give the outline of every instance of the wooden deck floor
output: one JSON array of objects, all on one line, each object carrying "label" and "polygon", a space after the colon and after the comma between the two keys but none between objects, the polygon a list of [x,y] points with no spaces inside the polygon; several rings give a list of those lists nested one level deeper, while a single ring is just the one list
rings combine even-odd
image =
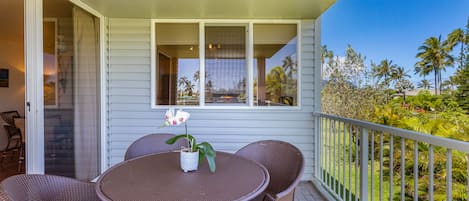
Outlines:
[{"label": "wooden deck floor", "polygon": [[6,178],[13,175],[24,173],[25,168],[24,167],[24,163],[22,163],[22,167],[20,172],[18,172],[18,153],[13,153],[15,154],[9,154],[0,165],[0,181],[1,181]]},{"label": "wooden deck floor", "polygon": [[321,194],[311,182],[301,182],[297,188],[295,192],[295,201],[326,201],[328,200],[321,195]]}]

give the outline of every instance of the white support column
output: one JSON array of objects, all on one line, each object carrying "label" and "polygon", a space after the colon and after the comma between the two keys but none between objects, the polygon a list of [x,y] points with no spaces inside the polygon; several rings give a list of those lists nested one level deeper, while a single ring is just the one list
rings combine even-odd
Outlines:
[{"label": "white support column", "polygon": [[254,104],[254,84],[250,82],[249,82],[254,80],[254,68],[258,68],[253,66],[254,52],[254,46],[253,41],[254,43],[253,30],[253,24],[254,23],[250,22],[247,27],[246,47],[247,57],[247,76],[248,78],[247,87],[248,105],[253,108]]},{"label": "white support column", "polygon": [[199,73],[199,81],[200,85],[199,92],[199,103],[201,107],[205,106],[205,78],[206,80],[205,73],[205,23],[200,21],[199,26],[199,64],[200,68]]},{"label": "white support column", "polygon": [[31,174],[44,174],[44,130],[43,95],[43,38],[43,32],[42,23],[43,19],[42,10],[42,0],[24,0],[24,32],[25,58],[26,102],[26,147],[26,173]]},{"label": "white support column", "polygon": [[321,88],[322,90],[321,83],[322,77],[321,56],[321,20],[322,19],[318,18],[315,20],[314,27],[314,60],[315,58],[314,65],[314,97],[314,111],[318,112],[322,110],[321,105]]}]

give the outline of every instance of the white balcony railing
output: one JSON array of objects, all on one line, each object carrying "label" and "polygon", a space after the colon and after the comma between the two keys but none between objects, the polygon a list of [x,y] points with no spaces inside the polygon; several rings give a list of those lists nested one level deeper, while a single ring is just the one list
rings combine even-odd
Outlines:
[{"label": "white balcony railing", "polygon": [[[320,113],[316,113],[314,116],[318,132],[316,136],[317,147],[316,152],[317,163],[316,168],[316,177],[327,191],[336,199],[345,201],[390,200],[398,199],[403,201],[412,199],[416,201],[420,199],[429,200],[446,200],[450,201],[455,197],[464,197],[468,201],[469,189],[469,142],[460,141],[373,123],[334,116]],[[458,178],[465,178],[466,182],[458,180],[457,192],[453,192],[453,178],[452,174],[453,168],[453,153],[458,157],[456,162],[459,168],[465,163],[462,173],[458,171]],[[443,184],[435,189],[435,184]],[[461,191],[461,183],[464,183]]]}]

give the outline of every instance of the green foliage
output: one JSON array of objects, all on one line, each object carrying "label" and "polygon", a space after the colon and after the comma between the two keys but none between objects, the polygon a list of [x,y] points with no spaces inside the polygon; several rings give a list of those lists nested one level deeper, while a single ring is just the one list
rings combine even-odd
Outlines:
[{"label": "green foliage", "polygon": [[[405,96],[406,90],[413,89],[413,83],[406,79],[407,75],[403,68],[386,59],[376,64],[371,62],[370,74],[367,68],[360,68],[364,62],[364,58],[349,47],[346,52],[347,56],[343,57],[336,56],[324,46],[321,59],[323,71],[323,87],[321,92],[322,112],[340,116],[368,121],[443,137],[469,142],[469,20],[466,29],[461,35],[461,30],[456,30],[448,36],[448,40],[435,37],[428,38],[419,49],[417,56],[420,60],[415,66],[415,71],[422,76],[430,74],[435,74],[435,94],[429,93],[431,83],[425,79],[418,84],[418,88],[427,89],[414,96]],[[400,138],[394,138],[394,163],[390,164],[388,158],[390,154],[389,139],[385,137],[384,142],[384,180],[389,183],[389,172],[394,171],[394,183],[399,183],[400,178],[399,173],[401,168],[405,169],[406,199],[413,200],[413,154],[414,142],[406,139],[405,145],[407,152],[401,156],[405,158],[406,164],[400,164]],[[464,152],[452,151],[452,174],[453,200],[468,200],[467,189],[468,176],[467,171],[468,156]],[[434,146],[434,200],[446,200],[445,182],[447,177],[446,166],[446,148]],[[418,162],[419,200],[428,200],[429,178],[429,145],[424,143],[418,143],[419,158]],[[443,83],[441,79],[441,71],[454,64],[455,59],[459,67],[455,74],[448,80]],[[370,75],[376,80],[372,85],[362,85],[359,83],[367,83]],[[459,56],[451,55],[453,47],[461,47],[458,52]],[[399,200],[399,187],[391,200]],[[352,128],[350,135],[355,144],[356,134]],[[379,152],[379,146],[375,145],[375,157]],[[446,85],[446,90],[440,90]],[[348,65],[354,61],[355,65]],[[397,96],[396,92],[404,96]],[[379,142],[376,137],[374,143]],[[359,60],[362,64],[356,64]]]},{"label": "green foliage", "polygon": [[[457,86],[458,86],[456,92],[455,91],[455,96],[460,106],[465,110],[468,115],[469,113],[469,57],[467,57],[467,61],[464,67],[461,68],[457,70],[457,71],[453,77],[455,81]],[[467,48],[467,52],[469,52],[469,48]]]},{"label": "green foliage", "polygon": [[[293,64],[290,57],[286,57],[284,61],[284,66],[278,66],[271,69],[267,75],[265,83],[266,87],[266,98],[274,103],[284,104],[282,100],[283,97],[297,97],[297,79],[293,75],[294,72],[296,72],[296,68],[291,65],[296,66],[296,64]],[[294,105],[297,100],[293,100],[287,104]]]},{"label": "green foliage", "polygon": [[270,100],[278,100],[281,95],[286,89],[286,83],[287,77],[282,67],[281,66],[277,66],[277,67],[272,68],[267,75],[266,78],[265,85],[266,83],[266,93],[267,97],[266,98]]},{"label": "green foliage", "polygon": [[459,55],[457,58],[459,66],[456,72],[450,79],[457,87],[457,89],[455,92],[455,96],[460,106],[464,109],[467,114],[469,114],[469,18],[464,32],[462,29],[457,29],[452,32],[448,35],[448,39],[453,47],[457,46],[459,43],[460,47]]}]

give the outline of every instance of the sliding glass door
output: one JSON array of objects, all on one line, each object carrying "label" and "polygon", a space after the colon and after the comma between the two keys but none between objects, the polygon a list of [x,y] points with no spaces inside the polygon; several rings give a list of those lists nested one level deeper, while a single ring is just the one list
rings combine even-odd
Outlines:
[{"label": "sliding glass door", "polygon": [[46,174],[62,175],[83,180],[89,180],[95,178],[100,173],[100,104],[100,51],[99,32],[100,22],[98,18],[67,1],[43,0],[43,48],[44,128],[44,169]]}]

